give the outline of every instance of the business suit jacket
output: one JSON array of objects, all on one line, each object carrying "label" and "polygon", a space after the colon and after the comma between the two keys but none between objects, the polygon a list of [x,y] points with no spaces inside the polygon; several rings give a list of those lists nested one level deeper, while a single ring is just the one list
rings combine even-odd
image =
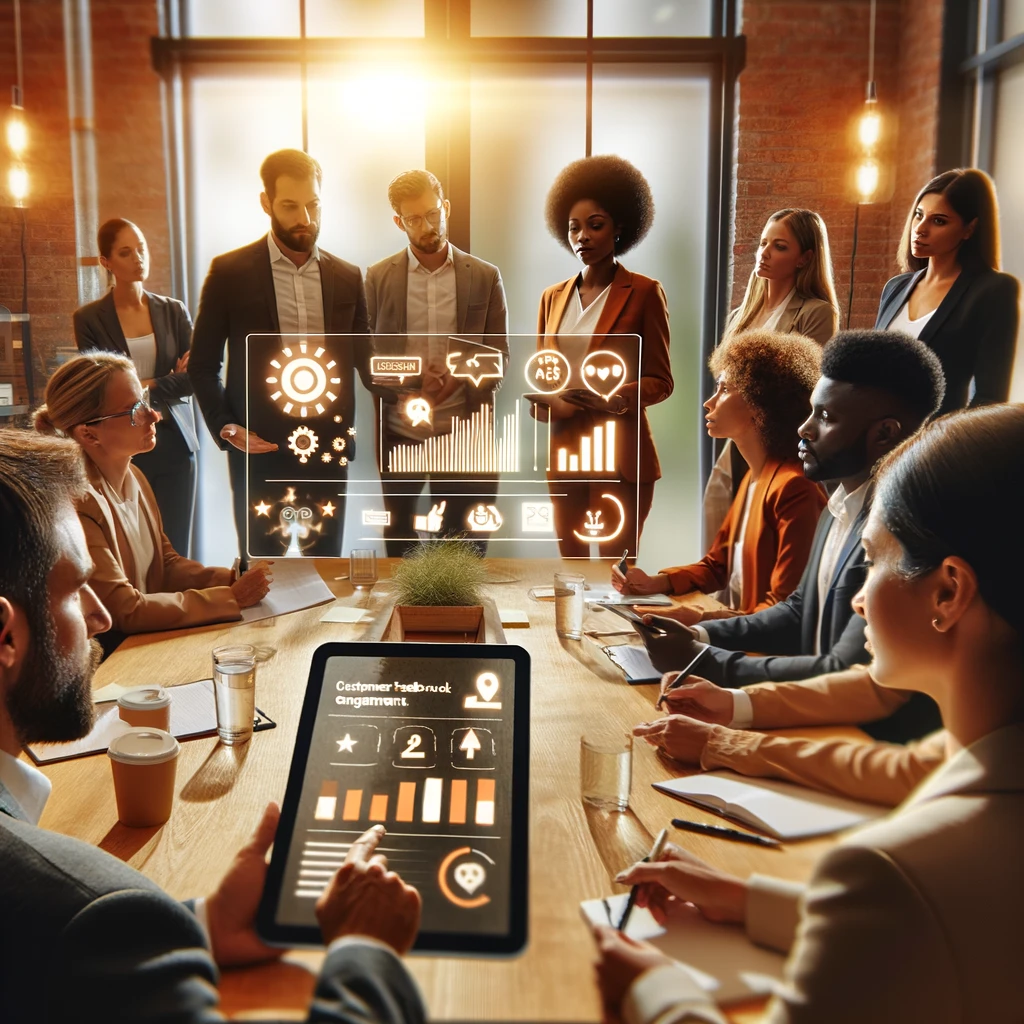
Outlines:
[{"label": "business suit jacket", "polygon": [[[807,564],[798,587],[783,601],[750,615],[702,623],[712,644],[694,671],[722,686],[735,687],[757,682],[805,679],[870,661],[864,646],[864,620],[853,611],[851,602],[866,577],[865,557],[860,542],[869,509],[866,502],[841,549],[822,618],[820,655],[814,654],[818,620],[818,570],[826,538],[833,518],[827,508],[822,510]],[[746,651],[762,652],[749,656]]]},{"label": "business suit jacket", "polygon": [[[1013,369],[1019,318],[1019,283],[1015,277],[987,268],[974,269],[965,267],[918,337],[933,350],[941,362],[947,384],[939,415],[967,407],[970,381],[974,379],[977,387],[969,407],[1007,401]],[[875,329],[888,329],[926,270],[922,270],[899,275],[889,280],[883,288]]]},{"label": "business suit jacket", "polygon": [[946,760],[947,738],[942,730],[912,744],[872,743],[843,739],[809,740],[756,731],[809,725],[854,724],[885,718],[907,703],[910,693],[878,687],[871,679],[866,665],[800,682],[762,683],[745,688],[753,709],[752,727],[744,730],[713,725],[701,756],[701,765],[705,770],[728,769],[753,777],[773,777],[863,801],[895,806],[904,800],[923,779]]},{"label": "business suit jacket", "polygon": [[[194,429],[183,431],[179,422],[168,413],[171,406],[186,401],[194,390],[187,373],[174,371],[177,361],[188,352],[191,344],[192,323],[186,307],[178,300],[146,291],[156,344],[156,361],[155,382],[150,389],[151,403],[169,419],[182,436],[190,452],[198,451],[199,443]],[[78,308],[73,314],[73,325],[76,345],[80,352],[98,350],[118,353],[130,358],[130,352],[117,315],[112,291],[108,291],[102,298]]]},{"label": "business suit jacket", "polygon": [[154,556],[145,580],[145,594],[138,588],[141,581],[126,537],[98,490],[101,475],[95,465],[86,457],[86,469],[91,487],[76,505],[94,568],[89,583],[112,617],[114,631],[126,634],[181,628],[241,619],[241,612],[230,588],[233,574],[230,569],[205,566],[176,553],[164,533],[159,509],[148,482],[136,467],[130,468],[140,488],[140,499],[151,534]]},{"label": "business suit jacket", "polygon": [[[620,262],[616,269],[607,299],[587,352],[605,348],[616,352],[625,359],[631,376],[640,382],[625,385],[617,392],[629,402],[627,413],[621,417],[616,456],[622,479],[650,484],[660,478],[661,471],[645,408],[669,398],[674,386],[671,369],[667,300],[659,281],[628,271]],[[545,289],[541,298],[538,319],[538,348],[557,348],[557,331],[567,304],[573,294],[579,275]],[[585,434],[605,418],[582,408],[571,420],[552,422],[553,437],[562,432]],[[602,335],[635,334],[642,338],[641,365],[636,367],[636,346]],[[641,409],[639,432],[639,468],[634,470],[634,456],[638,443],[635,412],[638,401]]]},{"label": "business suit jacket", "polygon": [[827,301],[812,297],[804,297],[794,294],[781,315],[775,329],[778,333],[799,333],[823,345],[830,339],[837,330],[839,318],[837,310]]},{"label": "business suit jacket", "polygon": [[[190,909],[171,898],[146,877],[100,849],[32,825],[0,783],[0,938],[0,1019],[6,1024],[197,1024],[224,1020],[217,1010],[218,971],[207,948],[207,937]],[[417,987],[394,954],[371,944],[341,944],[325,959],[307,1020],[367,1024],[412,1024],[426,1020]]]},{"label": "business suit jacket", "polygon": [[[1024,857],[1024,724],[999,728],[954,756],[935,772],[891,815],[851,834],[821,860],[808,887],[754,875],[750,881],[746,930],[752,941],[789,952],[783,991],[772,1000],[765,1018],[771,1024],[862,1024],[904,1024],[912,1020],[941,1024],[994,1024],[1021,1020],[1020,923],[1024,910],[1020,865]],[[661,968],[651,990],[641,994],[650,1006],[663,1005],[677,979]],[[685,1018],[668,1014],[658,1019],[667,1023]],[[654,1017],[642,1014],[632,1019],[648,1021]]]},{"label": "business suit jacket", "polygon": [[[806,478],[798,460],[769,459],[756,482],[743,540],[741,614],[756,612],[782,601],[798,587],[807,563],[820,514],[827,501],[822,489]],[[705,557],[693,565],[660,570],[669,576],[673,593],[682,594],[694,590],[710,593],[726,588],[732,570],[734,549],[750,482],[749,471],[744,477],[724,522]]]},{"label": "business suit jacket", "polygon": [[[220,438],[220,430],[230,422],[246,426],[246,335],[279,333],[277,305],[267,239],[265,235],[257,241],[213,259],[204,283],[194,329],[188,372],[212,437],[225,450],[229,443]],[[368,322],[362,276],[357,267],[319,249],[325,333],[367,334]],[[355,397],[352,370],[358,371],[365,384],[369,386],[369,340],[346,346],[352,361],[337,368],[341,380],[339,402],[334,407],[346,423],[354,422]],[[221,384],[221,370],[224,360],[226,339],[228,367],[225,384]]]}]

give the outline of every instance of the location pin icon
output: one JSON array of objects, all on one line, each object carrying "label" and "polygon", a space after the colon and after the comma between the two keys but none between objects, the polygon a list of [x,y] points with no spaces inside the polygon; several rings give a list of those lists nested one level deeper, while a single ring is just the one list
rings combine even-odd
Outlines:
[{"label": "location pin icon", "polygon": [[491,702],[494,697],[497,693],[500,685],[497,676],[491,672],[484,672],[479,675],[476,680],[476,687],[479,694],[484,702]]},{"label": "location pin icon", "polygon": [[599,350],[589,354],[584,360],[582,366],[582,377],[585,385],[588,389],[606,400],[610,399],[624,384],[627,370],[625,360],[617,353],[610,350]]},{"label": "location pin icon", "polygon": [[486,880],[486,874],[482,866],[473,862],[466,862],[457,866],[453,872],[456,883],[471,896]]}]

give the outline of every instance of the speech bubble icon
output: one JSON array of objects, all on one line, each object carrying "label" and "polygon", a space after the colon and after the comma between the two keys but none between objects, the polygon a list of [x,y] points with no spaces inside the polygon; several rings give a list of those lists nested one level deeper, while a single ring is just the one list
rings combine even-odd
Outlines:
[{"label": "speech bubble icon", "polygon": [[467,894],[471,895],[486,881],[486,872],[482,866],[473,862],[467,862],[457,866],[454,870],[453,875],[456,882]]},{"label": "speech bubble icon", "polygon": [[582,375],[584,384],[587,388],[607,401],[622,387],[626,380],[627,368],[625,360],[617,353],[610,350],[598,350],[587,355],[582,364]]},{"label": "speech bubble icon", "polygon": [[477,690],[481,697],[485,702],[490,702],[497,693],[500,685],[498,678],[493,672],[484,672],[478,676],[475,683]]},{"label": "speech bubble icon", "polygon": [[478,388],[484,379],[501,379],[504,373],[503,356],[501,352],[479,347],[466,351],[450,351],[446,358],[446,364],[453,378],[469,380]]},{"label": "speech bubble icon", "polygon": [[527,362],[525,372],[526,383],[531,392],[549,394],[554,394],[566,389],[571,375],[571,368],[567,358],[558,349],[543,349],[533,354]]},{"label": "speech bubble icon", "polygon": [[425,399],[421,397],[416,397],[409,400],[405,406],[405,413],[414,427],[424,423],[429,425],[431,421],[432,409],[431,404]]}]

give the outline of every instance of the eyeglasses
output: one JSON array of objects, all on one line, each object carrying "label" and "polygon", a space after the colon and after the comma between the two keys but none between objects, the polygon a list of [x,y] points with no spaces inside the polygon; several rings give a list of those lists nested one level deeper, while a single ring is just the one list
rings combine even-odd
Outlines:
[{"label": "eyeglasses", "polygon": [[439,226],[443,211],[443,205],[435,208],[427,212],[425,216],[415,215],[407,217],[399,216],[399,218],[406,229],[414,231],[419,230],[424,224],[425,220],[435,227]]},{"label": "eyeglasses", "polygon": [[143,422],[144,414],[151,414],[153,410],[149,404],[150,392],[148,387],[142,390],[142,399],[134,404],[129,410],[100,417],[87,421],[82,425],[93,425],[105,421],[126,416],[130,418],[131,427],[139,426]]}]

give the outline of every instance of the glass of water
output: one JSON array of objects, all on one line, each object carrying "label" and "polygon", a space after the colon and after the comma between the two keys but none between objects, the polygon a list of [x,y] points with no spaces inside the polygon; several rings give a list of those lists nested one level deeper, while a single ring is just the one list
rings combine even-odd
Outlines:
[{"label": "glass of water", "polygon": [[350,582],[355,588],[373,586],[378,580],[377,568],[377,559],[376,552],[372,549],[353,549],[350,553]]},{"label": "glass of water", "polygon": [[555,613],[556,631],[559,637],[577,640],[582,640],[585,579],[583,575],[566,572],[555,572],[554,578]]},{"label": "glass of water", "polygon": [[252,736],[255,713],[256,652],[254,646],[239,644],[213,648],[213,672],[218,736],[225,745],[238,745],[247,742]]},{"label": "glass of water", "polygon": [[628,807],[631,784],[633,737],[628,733],[608,733],[581,737],[580,753],[581,796],[584,802],[602,810],[613,811],[625,811]]}]

